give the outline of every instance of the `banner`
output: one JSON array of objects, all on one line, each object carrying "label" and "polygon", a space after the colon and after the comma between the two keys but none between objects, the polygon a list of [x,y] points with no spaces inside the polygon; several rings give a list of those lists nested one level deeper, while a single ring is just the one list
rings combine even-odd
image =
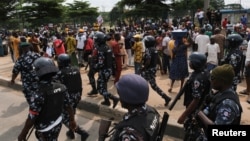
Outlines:
[{"label": "banner", "polygon": [[99,26],[104,22],[102,16],[100,14],[97,18],[97,23],[98,21]]}]

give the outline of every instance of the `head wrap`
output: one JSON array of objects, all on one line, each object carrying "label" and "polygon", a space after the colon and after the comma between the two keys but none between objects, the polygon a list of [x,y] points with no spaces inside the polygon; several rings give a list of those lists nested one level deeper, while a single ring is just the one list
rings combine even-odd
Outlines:
[{"label": "head wrap", "polygon": [[212,70],[211,75],[211,79],[215,79],[224,81],[224,83],[228,84],[232,84],[233,80],[233,79],[235,75],[233,67],[229,64],[223,64],[225,65],[218,66]]}]

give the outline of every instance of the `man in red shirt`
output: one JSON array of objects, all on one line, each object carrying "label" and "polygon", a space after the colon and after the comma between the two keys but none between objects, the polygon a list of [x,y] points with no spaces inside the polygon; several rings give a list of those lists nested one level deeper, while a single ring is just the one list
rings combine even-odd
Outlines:
[{"label": "man in red shirt", "polygon": [[227,26],[226,26],[228,22],[227,18],[223,18],[225,19],[222,21],[222,26],[225,30]]},{"label": "man in red shirt", "polygon": [[63,53],[66,53],[65,50],[64,44],[62,40],[61,41],[61,36],[62,35],[58,34],[57,33],[56,38],[58,38],[53,41],[53,45],[55,50],[56,57]]},{"label": "man in red shirt", "polygon": [[120,33],[115,33],[114,35],[112,34],[111,33],[110,38],[107,39],[108,42],[107,43],[112,49],[113,53],[115,57],[115,61],[116,65],[115,72],[113,72],[113,76],[115,77],[114,83],[116,83],[119,79],[121,75],[122,67],[122,56],[120,50],[121,47],[123,46],[120,47],[120,46],[118,42],[121,38],[121,37]]}]

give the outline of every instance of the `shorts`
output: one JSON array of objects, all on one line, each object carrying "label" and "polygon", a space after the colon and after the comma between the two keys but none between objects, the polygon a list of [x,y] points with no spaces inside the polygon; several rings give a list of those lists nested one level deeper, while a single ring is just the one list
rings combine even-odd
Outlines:
[{"label": "shorts", "polygon": [[245,67],[245,77],[250,77],[250,66],[246,66],[248,67]]}]

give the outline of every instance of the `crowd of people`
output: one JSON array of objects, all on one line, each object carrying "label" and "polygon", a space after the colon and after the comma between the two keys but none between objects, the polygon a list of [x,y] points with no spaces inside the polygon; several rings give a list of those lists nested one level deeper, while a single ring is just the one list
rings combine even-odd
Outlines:
[{"label": "crowd of people", "polygon": [[[80,28],[76,30],[68,29],[62,32],[56,32],[52,34],[49,30],[44,29],[38,32],[13,32],[5,37],[11,50],[11,55],[14,65],[12,73],[11,83],[13,83],[20,72],[24,95],[29,105],[29,114],[23,129],[18,137],[19,141],[26,140],[27,132],[34,126],[38,140],[56,140],[63,124],[69,129],[66,134],[69,139],[75,139],[74,131],[81,135],[81,140],[86,140],[90,134],[78,126],[74,118],[75,112],[82,95],[82,82],[79,70],[85,67],[88,71],[89,82],[92,90],[86,94],[91,97],[99,94],[103,96],[102,105],[110,106],[112,100],[112,108],[116,108],[117,104],[121,102],[122,107],[128,110],[121,123],[117,124],[112,139],[116,141],[134,140],[151,140],[157,137],[160,124],[159,114],[155,108],[146,104],[149,93],[149,85],[164,101],[164,106],[168,106],[172,98],[158,86],[155,77],[159,69],[162,75],[167,75],[170,80],[170,86],[167,92],[172,93],[173,86],[176,80],[181,80],[179,91],[184,88],[184,103],[185,109],[178,119],[178,123],[184,125],[185,131],[185,141],[192,141],[198,139],[204,141],[208,138],[206,130],[208,125],[227,125],[240,124],[242,109],[238,96],[237,85],[245,78],[247,86],[245,90],[238,93],[248,95],[247,103],[250,103],[250,59],[250,32],[246,34],[239,33],[236,26],[231,32],[223,23],[210,25],[211,19],[203,23],[199,21],[200,26],[193,26],[189,17],[185,17],[182,22],[175,25],[162,24],[155,28],[155,24],[146,24],[144,28],[132,29],[128,27],[124,27],[107,30],[101,28],[97,31],[90,28]],[[117,89],[118,97],[108,91],[107,84],[110,79],[114,79],[114,84]],[[122,70],[130,66],[134,68],[134,74],[121,75]],[[189,67],[193,71],[189,75]],[[245,26],[244,19],[241,24]],[[194,122],[199,122],[198,127]],[[97,80],[94,75],[98,74]],[[142,123],[137,121],[146,121]]]}]

